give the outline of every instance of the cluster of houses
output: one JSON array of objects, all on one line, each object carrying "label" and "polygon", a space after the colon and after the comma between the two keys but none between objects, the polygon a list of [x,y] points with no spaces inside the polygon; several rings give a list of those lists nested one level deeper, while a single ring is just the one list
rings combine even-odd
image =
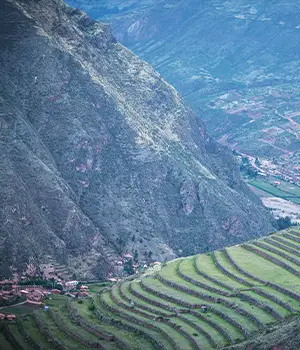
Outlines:
[{"label": "cluster of houses", "polygon": [[14,314],[8,314],[0,313],[0,321],[4,320],[13,321],[16,319],[16,315]]},{"label": "cluster of houses", "polygon": [[[18,302],[31,304],[38,305],[42,305],[45,298],[49,297],[53,294],[61,294],[62,290],[53,288],[54,289],[47,289],[40,286],[28,286],[13,284],[13,281],[9,280],[0,281],[0,304],[5,305],[18,303]],[[72,297],[76,297],[83,298],[89,296],[89,290],[88,286],[84,285],[78,287],[79,281],[68,281],[62,284],[63,291],[67,295]]]},{"label": "cluster of houses", "polygon": [[[144,269],[143,265],[140,264],[134,261],[134,259],[132,255],[128,253],[125,253],[120,259],[116,261],[115,274],[117,276],[123,276],[125,272],[126,275],[126,266],[129,262],[131,264],[132,270],[135,273],[140,272],[143,267]],[[115,282],[119,280],[118,278],[115,278],[111,272],[107,277],[107,280],[111,282]],[[146,265],[144,266],[146,267],[148,266]]]},{"label": "cluster of houses", "polygon": [[[256,158],[252,156],[242,153],[238,152],[239,154],[237,157],[241,163],[243,158],[247,158],[249,165],[248,165],[253,171],[257,171],[257,175],[262,178],[268,179],[276,186],[282,185],[282,182],[287,182],[293,185],[300,186],[300,167],[297,163],[297,160],[293,161],[289,158],[280,157],[276,158],[276,161],[265,158],[259,158],[259,165],[256,164]],[[276,179],[272,181],[272,178]]]},{"label": "cluster of houses", "polygon": [[107,277],[107,281],[112,282],[117,282],[123,277],[127,275],[128,271],[126,270],[126,266],[130,265],[131,269],[131,274],[142,273],[147,269],[152,267],[156,265],[160,265],[162,263],[158,262],[152,262],[147,264],[145,263],[140,263],[134,259],[133,255],[126,253],[120,259],[116,261],[115,276],[113,273],[109,273]]},{"label": "cluster of houses", "polygon": [[[7,304],[17,302],[20,300],[26,301],[28,303],[33,304],[37,304],[37,305],[41,304],[42,300],[49,295],[52,294],[53,290],[49,290],[41,287],[31,286],[24,286],[14,285],[6,283],[5,286],[5,290],[0,290],[0,301],[3,304]],[[61,291],[58,292],[61,293]]]},{"label": "cluster of houses", "polygon": [[[52,264],[44,264],[38,267],[40,272],[37,275],[37,269],[33,264],[29,264],[25,275],[28,277],[21,276],[16,273],[14,273],[12,278],[0,281],[0,306],[22,303],[27,303],[31,304],[42,305],[44,299],[51,296],[51,294],[61,294],[62,290],[67,296],[79,298],[89,297],[89,289],[87,285],[80,285],[78,281],[74,280],[68,281],[64,281],[62,277],[56,271]],[[140,264],[136,262],[131,254],[125,253],[116,263],[116,267],[120,270],[116,275],[110,274],[108,275],[107,280],[111,282],[116,282],[120,279],[115,276],[122,276],[124,273],[126,265],[130,264],[133,273],[141,272],[148,268],[148,264]],[[60,285],[61,289],[51,288],[45,288],[40,285],[25,285],[27,279],[32,280],[37,277],[38,276],[43,280],[53,282],[53,287]],[[157,263],[152,263],[151,266]]]},{"label": "cluster of houses", "polygon": [[69,281],[64,284],[64,290],[67,291],[66,295],[72,297],[84,298],[89,296],[89,287],[86,285],[81,285],[78,289],[78,286],[79,282],[75,280],[73,281]]}]

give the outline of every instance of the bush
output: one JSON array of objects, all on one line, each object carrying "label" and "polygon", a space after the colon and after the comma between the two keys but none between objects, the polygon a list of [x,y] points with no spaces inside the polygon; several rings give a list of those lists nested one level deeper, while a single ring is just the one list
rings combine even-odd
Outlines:
[{"label": "bush", "polygon": [[94,311],[95,309],[95,305],[92,303],[88,305],[88,310],[90,311]]},{"label": "bush", "polygon": [[282,218],[277,219],[277,223],[279,230],[287,229],[287,227],[288,229],[291,225],[292,227],[291,218],[287,216],[284,218],[280,217]]}]

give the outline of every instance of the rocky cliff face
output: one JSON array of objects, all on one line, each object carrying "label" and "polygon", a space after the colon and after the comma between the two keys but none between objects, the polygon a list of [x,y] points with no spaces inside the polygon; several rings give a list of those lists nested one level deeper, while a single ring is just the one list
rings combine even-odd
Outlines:
[{"label": "rocky cliff face", "polygon": [[61,0],[4,0],[1,6],[0,59],[1,92],[0,96],[0,156],[1,240],[0,245],[1,275],[7,275],[13,265],[21,269],[28,260],[44,261],[51,259],[68,266],[83,277],[102,276],[111,269],[113,259],[123,252],[137,250],[141,259],[151,251],[155,259],[163,259],[182,254],[190,254],[256,237],[272,230],[271,219],[256,197],[252,195],[240,179],[237,167],[229,152],[209,137],[201,121],[184,103],[173,87],[166,83],[152,67],[139,59],[115,40],[109,27],[96,22],[83,13],[67,6]]}]

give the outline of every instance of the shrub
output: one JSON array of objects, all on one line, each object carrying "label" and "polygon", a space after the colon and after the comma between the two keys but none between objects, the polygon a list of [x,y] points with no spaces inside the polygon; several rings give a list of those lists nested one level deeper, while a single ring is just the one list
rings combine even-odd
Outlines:
[{"label": "shrub", "polygon": [[282,218],[277,219],[277,223],[279,230],[281,230],[289,228],[291,225],[292,227],[291,218],[287,216],[285,218],[281,217]]},{"label": "shrub", "polygon": [[95,309],[95,305],[92,303],[88,305],[88,310],[90,311],[94,311]]}]

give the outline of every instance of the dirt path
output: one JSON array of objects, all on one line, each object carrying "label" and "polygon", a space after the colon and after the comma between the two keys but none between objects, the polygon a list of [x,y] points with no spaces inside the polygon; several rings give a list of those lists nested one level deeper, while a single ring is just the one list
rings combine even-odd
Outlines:
[{"label": "dirt path", "polygon": [[6,306],[2,307],[0,307],[0,310],[2,310],[6,308],[14,307],[22,305],[27,303],[27,300],[24,301],[19,303]]}]

